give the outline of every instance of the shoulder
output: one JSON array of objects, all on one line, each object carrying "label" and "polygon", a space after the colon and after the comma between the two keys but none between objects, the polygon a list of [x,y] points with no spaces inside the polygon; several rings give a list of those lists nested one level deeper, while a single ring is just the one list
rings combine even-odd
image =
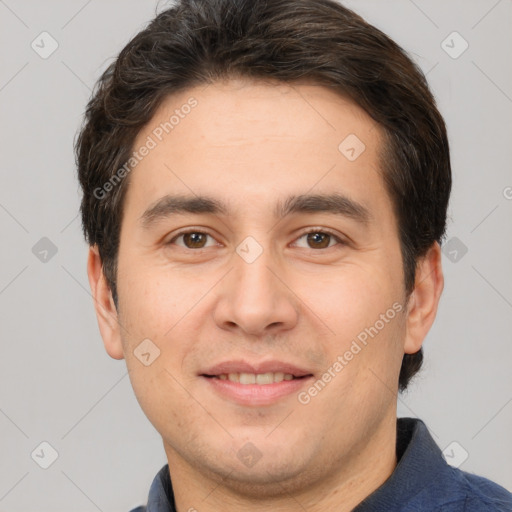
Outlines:
[{"label": "shoulder", "polygon": [[454,467],[449,464],[431,435],[425,423],[417,418],[402,418],[398,420],[397,457],[400,453],[398,465],[387,486],[392,492],[392,498],[401,506],[396,509],[401,511],[430,512],[512,512],[512,494],[500,485],[484,477]]},{"label": "shoulder", "polygon": [[461,491],[458,498],[441,506],[436,512],[512,512],[512,494],[504,488],[496,483],[484,477],[480,476],[454,468],[450,468],[452,484]]}]

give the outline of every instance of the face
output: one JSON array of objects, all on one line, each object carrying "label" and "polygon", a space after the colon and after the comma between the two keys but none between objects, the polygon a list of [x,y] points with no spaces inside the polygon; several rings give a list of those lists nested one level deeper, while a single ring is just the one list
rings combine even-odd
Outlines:
[{"label": "face", "polygon": [[427,327],[416,338],[408,331],[401,256],[396,220],[382,181],[379,154],[381,131],[363,110],[325,87],[313,85],[273,85],[251,82],[230,81],[185,90],[167,98],[148,125],[139,133],[134,148],[153,146],[131,172],[124,208],[118,262],[119,321],[101,329],[105,344],[112,357],[125,358],[134,392],[144,412],[163,438],[166,453],[172,465],[219,479],[229,474],[232,485],[270,488],[293,481],[302,486],[354,466],[382,440],[383,432],[395,423],[398,376],[404,351],[416,351]]}]

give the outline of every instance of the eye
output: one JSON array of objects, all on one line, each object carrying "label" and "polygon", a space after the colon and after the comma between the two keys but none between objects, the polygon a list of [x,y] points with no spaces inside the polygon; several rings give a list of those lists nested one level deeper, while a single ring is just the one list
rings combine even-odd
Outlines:
[{"label": "eye", "polygon": [[179,233],[174,237],[167,243],[169,245],[175,243],[177,239],[183,238],[183,244],[175,244],[188,249],[202,249],[207,247],[205,244],[208,237],[212,237],[207,233],[196,230],[190,230],[188,231],[184,231]]},{"label": "eye", "polygon": [[332,247],[336,243],[332,244],[330,242],[337,242],[338,244],[345,245],[345,242],[337,236],[332,233],[328,231],[324,231],[316,228],[317,229],[310,230],[300,236],[297,240],[305,239],[307,244],[312,244],[313,246],[310,245],[304,248],[320,249],[324,249]]}]

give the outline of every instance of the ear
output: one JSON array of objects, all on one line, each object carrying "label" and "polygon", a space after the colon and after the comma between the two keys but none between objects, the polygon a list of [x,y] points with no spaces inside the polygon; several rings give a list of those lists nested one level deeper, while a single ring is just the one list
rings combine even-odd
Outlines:
[{"label": "ear", "polygon": [[424,257],[419,261],[416,269],[415,286],[409,301],[406,322],[406,335],[405,339],[404,352],[408,354],[412,354],[418,352],[421,348],[423,342],[435,319],[440,298],[442,292],[444,287],[444,278],[442,270],[441,251],[439,244],[435,242]]},{"label": "ear", "polygon": [[120,326],[118,320],[118,314],[113,300],[111,291],[104,276],[102,263],[97,246],[89,246],[87,269],[88,277],[93,298],[99,329],[107,352],[113,359],[123,359],[124,357],[120,332]]}]

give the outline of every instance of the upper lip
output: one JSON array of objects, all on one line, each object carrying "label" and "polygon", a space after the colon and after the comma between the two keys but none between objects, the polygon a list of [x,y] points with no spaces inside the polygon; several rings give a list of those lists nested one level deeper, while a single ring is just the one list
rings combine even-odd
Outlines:
[{"label": "upper lip", "polygon": [[311,375],[311,372],[289,363],[275,360],[270,360],[257,363],[251,363],[241,360],[234,361],[228,361],[222,362],[213,366],[201,373],[202,375],[217,376],[222,374],[239,373],[261,374],[266,373],[275,373],[280,372],[293,375],[295,377],[299,377]]}]

